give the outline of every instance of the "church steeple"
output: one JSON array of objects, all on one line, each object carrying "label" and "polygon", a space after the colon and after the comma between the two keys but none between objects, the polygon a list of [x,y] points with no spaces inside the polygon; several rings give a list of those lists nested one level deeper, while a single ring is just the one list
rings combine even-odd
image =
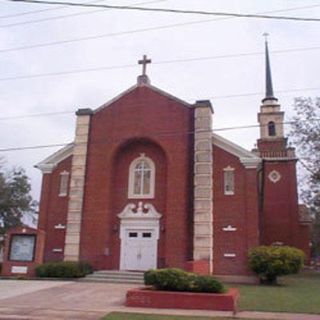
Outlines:
[{"label": "church steeple", "polygon": [[267,36],[268,38],[268,33],[264,33],[263,35],[265,36],[265,69],[266,83],[266,87],[265,98],[261,99],[263,103],[268,100],[274,101],[278,101],[278,99],[274,97],[271,69],[270,62],[268,45],[268,41]]},{"label": "church steeple", "polygon": [[[266,82],[266,89],[265,96],[262,100],[260,111],[258,114],[258,121],[260,125],[260,138],[257,142],[258,149],[257,151],[260,156],[264,158],[272,158],[287,157],[288,155],[287,140],[284,135],[284,113],[281,109],[278,99],[274,96],[271,73],[271,69],[270,62],[267,38],[265,40],[265,60]],[[267,37],[267,33],[263,35]]]}]

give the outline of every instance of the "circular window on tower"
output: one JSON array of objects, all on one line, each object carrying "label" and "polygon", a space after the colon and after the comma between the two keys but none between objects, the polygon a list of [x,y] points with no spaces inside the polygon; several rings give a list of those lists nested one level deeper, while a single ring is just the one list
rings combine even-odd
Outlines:
[{"label": "circular window on tower", "polygon": [[268,176],[269,180],[274,183],[276,183],[281,179],[281,175],[278,171],[274,170],[270,172]]}]

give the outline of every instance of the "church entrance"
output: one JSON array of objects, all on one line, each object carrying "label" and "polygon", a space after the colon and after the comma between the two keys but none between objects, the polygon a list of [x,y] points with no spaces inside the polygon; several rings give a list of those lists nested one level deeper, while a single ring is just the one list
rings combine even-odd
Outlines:
[{"label": "church entrance", "polygon": [[118,216],[121,220],[120,225],[120,237],[121,241],[120,254],[120,270],[132,270],[143,271],[157,267],[157,251],[159,235],[159,221],[162,215],[156,211],[152,204],[144,204],[140,201],[137,206],[132,203],[128,204]]},{"label": "church entrance", "polygon": [[155,237],[155,233],[152,229],[148,230],[130,229],[126,229],[125,239],[121,243],[121,270],[136,270],[143,271],[157,267],[156,263],[157,257],[157,241]]}]

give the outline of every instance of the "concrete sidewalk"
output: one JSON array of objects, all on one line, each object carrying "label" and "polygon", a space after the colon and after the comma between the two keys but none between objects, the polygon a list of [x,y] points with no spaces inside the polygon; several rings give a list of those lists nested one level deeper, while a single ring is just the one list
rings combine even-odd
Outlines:
[{"label": "concrete sidewalk", "polygon": [[[232,312],[221,312],[193,310],[153,309],[129,308],[124,306],[126,291],[130,288],[136,287],[136,285],[132,285],[101,283],[88,283],[68,281],[50,281],[0,280],[0,320],[10,319],[37,320],[59,320],[63,319],[82,320],[96,320],[109,313],[114,311],[150,314],[198,316],[218,317],[233,317]],[[236,314],[235,318],[294,320],[320,320],[320,315],[311,315],[279,313],[251,312],[243,311]]]}]

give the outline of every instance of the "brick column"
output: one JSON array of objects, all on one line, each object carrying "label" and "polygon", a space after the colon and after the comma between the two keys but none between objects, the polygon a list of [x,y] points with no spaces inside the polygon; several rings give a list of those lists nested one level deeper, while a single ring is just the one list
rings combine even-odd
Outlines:
[{"label": "brick column", "polygon": [[195,272],[197,268],[204,270],[202,266],[197,267],[201,261],[207,265],[207,272],[212,273],[213,245],[213,211],[213,201],[212,197],[213,189],[213,183],[212,136],[212,115],[213,111],[210,101],[197,101],[195,105],[195,126],[194,149],[194,237],[193,241],[194,245],[193,254]]},{"label": "brick column", "polygon": [[91,109],[80,109],[76,112],[77,118],[76,131],[74,145],[72,161],[70,184],[68,210],[67,219],[66,234],[64,252],[64,261],[79,261],[80,245],[80,236],[82,216],[83,199],[85,182],[86,165],[88,140],[91,114],[93,113]]}]

